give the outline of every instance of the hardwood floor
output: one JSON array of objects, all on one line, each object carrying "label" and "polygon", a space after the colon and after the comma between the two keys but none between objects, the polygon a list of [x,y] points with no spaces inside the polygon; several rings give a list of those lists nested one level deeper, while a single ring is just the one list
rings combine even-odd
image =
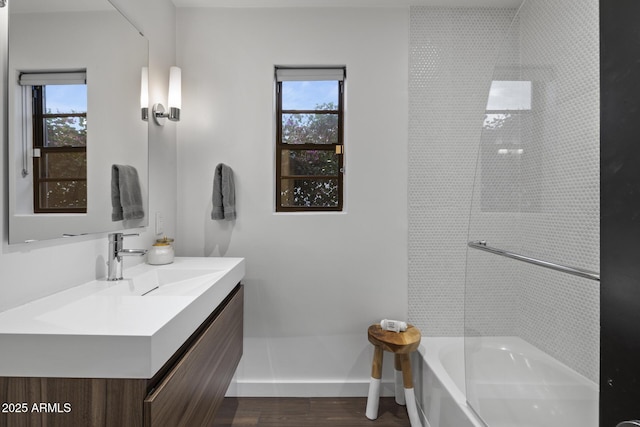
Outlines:
[{"label": "hardwood floor", "polygon": [[230,398],[224,399],[214,422],[214,427],[320,427],[324,426],[339,427],[406,427],[410,426],[405,406],[398,406],[392,397],[381,398],[379,406],[379,416],[374,422],[365,417],[366,398]]}]

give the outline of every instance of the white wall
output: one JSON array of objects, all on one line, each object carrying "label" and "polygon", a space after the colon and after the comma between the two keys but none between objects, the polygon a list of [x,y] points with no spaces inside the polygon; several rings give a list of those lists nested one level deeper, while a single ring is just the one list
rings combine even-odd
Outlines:
[{"label": "white wall", "polygon": [[[249,395],[332,395],[365,394],[370,372],[370,347],[365,336],[368,325],[385,317],[407,319],[407,146],[408,12],[407,8],[197,9],[184,8],[177,11],[178,64],[183,69],[183,99],[182,120],[178,126],[178,254],[193,256],[244,256],[247,260],[245,307],[245,352],[231,393]],[[335,214],[274,214],[274,69],[275,65],[346,65],[346,212]],[[219,161],[228,164],[235,172],[238,218],[234,223],[210,220],[213,171]]]},{"label": "white wall", "polygon": [[[2,247],[0,254],[0,311],[61,290],[105,275],[106,268],[104,264],[107,250],[106,234],[61,241],[57,240],[26,245],[7,245],[7,213],[6,153],[4,149],[0,153],[0,162],[3,171],[0,178],[3,205],[0,214],[3,226],[1,231]],[[150,84],[152,103],[159,99],[166,103],[168,75],[168,67],[175,63],[175,8],[169,0],[142,0],[130,1],[118,0],[117,2],[149,39],[150,55]],[[162,211],[165,215],[167,235],[175,234],[175,170],[175,127],[170,125],[163,128],[150,127],[150,212]],[[6,82],[7,7],[0,10],[0,55],[2,62],[0,69],[0,81]],[[0,85],[0,97],[3,101],[0,107],[0,132],[3,147],[6,146],[7,125],[6,83]],[[153,231],[148,231],[138,238],[130,237],[127,242],[128,247],[148,247],[155,238]],[[126,265],[141,262],[141,258],[127,258]]]}]

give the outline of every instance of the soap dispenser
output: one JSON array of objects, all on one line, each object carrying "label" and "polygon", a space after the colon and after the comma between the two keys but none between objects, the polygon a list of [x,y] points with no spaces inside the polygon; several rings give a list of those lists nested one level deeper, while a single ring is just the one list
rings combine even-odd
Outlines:
[{"label": "soap dispenser", "polygon": [[164,237],[161,239],[157,239],[147,254],[147,263],[153,265],[160,265],[169,264],[174,261],[175,254],[174,249],[172,245],[174,239]]}]

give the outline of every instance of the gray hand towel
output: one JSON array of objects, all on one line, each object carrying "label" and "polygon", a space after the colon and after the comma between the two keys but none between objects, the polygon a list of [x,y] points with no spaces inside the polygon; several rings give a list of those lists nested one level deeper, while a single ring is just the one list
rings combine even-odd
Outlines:
[{"label": "gray hand towel", "polygon": [[114,165],[112,167],[111,191],[112,205],[112,221],[115,221],[144,218],[144,214],[141,190],[137,171],[134,166],[122,165]]},{"label": "gray hand towel", "polygon": [[213,206],[211,218],[215,220],[232,220],[236,219],[235,200],[235,187],[232,169],[226,165],[221,163],[216,166],[214,174],[212,200]]}]

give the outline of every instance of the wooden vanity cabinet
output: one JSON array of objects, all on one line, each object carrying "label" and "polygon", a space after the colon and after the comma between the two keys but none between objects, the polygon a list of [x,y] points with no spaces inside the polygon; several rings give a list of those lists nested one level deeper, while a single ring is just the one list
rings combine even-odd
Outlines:
[{"label": "wooden vanity cabinet", "polygon": [[0,377],[0,406],[0,427],[200,427],[211,426],[216,412],[221,403],[242,355],[243,347],[243,287],[239,284],[225,300],[184,344],[152,379],[33,378]]}]

